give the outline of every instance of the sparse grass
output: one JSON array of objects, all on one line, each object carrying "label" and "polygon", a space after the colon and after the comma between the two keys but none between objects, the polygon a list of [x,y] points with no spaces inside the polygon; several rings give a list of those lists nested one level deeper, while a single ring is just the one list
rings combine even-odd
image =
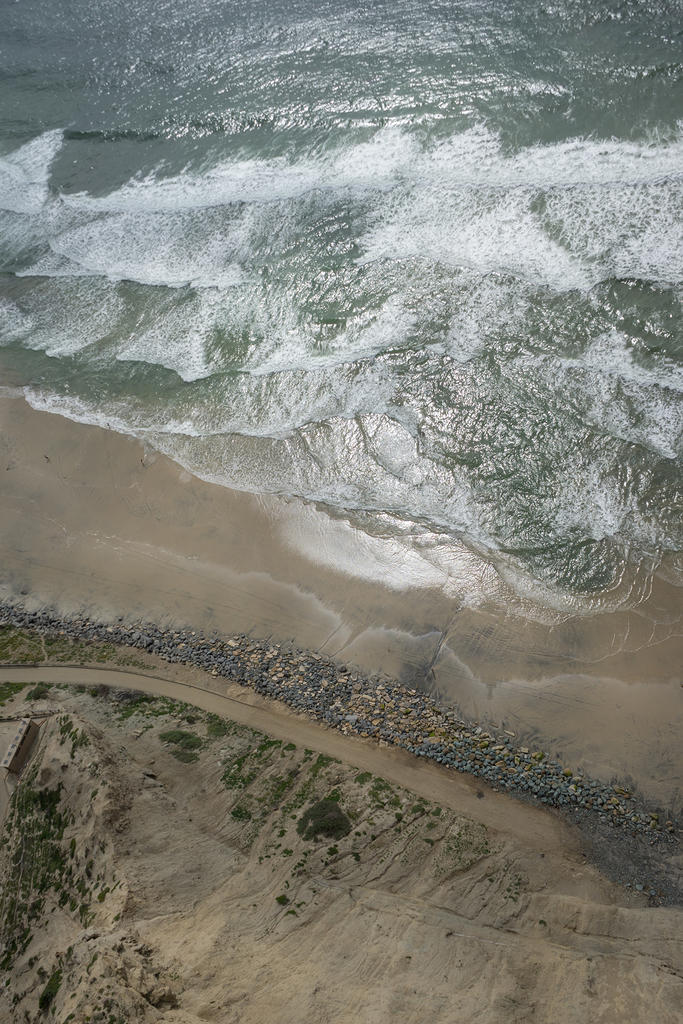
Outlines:
[{"label": "sparse grass", "polygon": [[42,664],[48,662],[65,664],[112,663],[117,665],[141,668],[148,667],[149,663],[133,653],[109,643],[102,641],[79,640],[68,636],[64,633],[44,633],[35,629],[20,629],[11,625],[0,626],[0,663],[11,664]]},{"label": "sparse grass", "polygon": [[244,774],[242,772],[243,767],[249,756],[250,751],[236,757],[225,769],[222,776],[222,780],[227,789],[240,789],[245,788],[256,778],[256,772],[251,771]]},{"label": "sparse grass", "polygon": [[60,745],[70,741],[71,745],[71,756],[73,757],[75,753],[79,748],[88,746],[90,742],[88,737],[84,730],[79,730],[73,723],[72,719],[67,715],[60,715],[58,719],[60,734]]},{"label": "sparse grass", "polygon": [[0,631],[0,662],[18,664],[34,664],[43,660],[42,646],[38,634],[30,631],[20,630],[12,626],[1,626]]},{"label": "sparse grass", "polygon": [[400,798],[395,794],[391,785],[385,780],[379,777],[375,777],[369,792],[369,796],[373,806],[379,809],[384,809],[389,804],[395,807],[400,807],[401,803]]},{"label": "sparse grass", "polygon": [[[69,898],[69,890],[76,889],[82,899],[87,890],[83,880],[75,876],[63,837],[65,830],[71,822],[70,814],[61,804],[62,783],[53,789],[35,787],[38,768],[37,762],[30,769],[14,793],[11,801],[3,839],[7,852],[0,917],[0,944],[4,951],[0,964],[0,969],[8,970],[17,956],[26,949],[31,940],[31,924],[39,919],[44,909],[46,894],[50,889],[60,893],[60,905],[65,905]],[[71,896],[71,909],[75,910],[79,900]]]},{"label": "sparse grass", "polygon": [[26,684],[2,683],[0,685],[0,707],[4,706],[5,702],[13,698],[23,689]]},{"label": "sparse grass", "polygon": [[[135,693],[133,697],[118,708],[118,716],[120,720],[125,720],[129,718],[134,714],[140,712],[147,714],[154,714],[158,704],[157,698],[143,693]],[[167,714],[166,709],[156,712],[160,714]]]}]

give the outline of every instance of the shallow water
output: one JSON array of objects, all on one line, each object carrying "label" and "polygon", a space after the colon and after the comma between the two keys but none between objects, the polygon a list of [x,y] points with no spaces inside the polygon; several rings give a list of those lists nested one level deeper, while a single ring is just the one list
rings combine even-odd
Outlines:
[{"label": "shallow water", "polygon": [[536,608],[588,613],[642,602],[658,569],[678,584],[682,560],[683,339],[681,335],[683,152],[679,3],[521,3],[247,4],[115,3],[63,3],[5,5],[0,96],[0,325],[5,383],[21,387],[33,406],[138,435],[203,477],[240,489],[296,495],[321,503],[377,536],[412,545],[447,578],[464,545],[472,559],[453,579],[454,596],[468,605],[503,599],[484,567]]}]

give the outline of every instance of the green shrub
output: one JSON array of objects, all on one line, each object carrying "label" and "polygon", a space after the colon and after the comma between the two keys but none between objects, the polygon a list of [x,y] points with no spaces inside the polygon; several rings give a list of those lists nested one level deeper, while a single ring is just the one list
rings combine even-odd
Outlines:
[{"label": "green shrub", "polygon": [[310,806],[301,817],[297,825],[297,832],[306,840],[316,839],[321,834],[327,837],[338,839],[347,835],[352,830],[351,821],[341,808],[337,801],[324,799]]},{"label": "green shrub", "polygon": [[174,744],[185,750],[196,750],[202,746],[202,742],[201,738],[192,733],[183,730],[175,729],[160,734],[160,739],[168,744]]},{"label": "green shrub", "polygon": [[184,763],[189,763],[199,761],[199,756],[195,751],[178,748],[174,748],[171,752],[176,759]]},{"label": "green shrub", "polygon": [[211,713],[207,718],[207,735],[212,738],[218,738],[226,736],[230,731],[229,723],[224,720],[217,715]]},{"label": "green shrub", "polygon": [[244,821],[251,820],[252,816],[251,812],[247,808],[242,805],[237,805],[231,812],[231,816],[237,820]]},{"label": "green shrub", "polygon": [[39,998],[39,1010],[46,1011],[53,1001],[61,985],[62,975],[61,970],[57,969],[53,973],[44,988]]},{"label": "green shrub", "polygon": [[31,700],[35,700],[44,699],[49,693],[49,686],[42,684],[38,684],[26,693],[26,699]]},{"label": "green shrub", "polygon": [[277,895],[276,900],[280,905],[284,906],[289,903],[289,898],[284,894],[282,894],[278,896]]}]

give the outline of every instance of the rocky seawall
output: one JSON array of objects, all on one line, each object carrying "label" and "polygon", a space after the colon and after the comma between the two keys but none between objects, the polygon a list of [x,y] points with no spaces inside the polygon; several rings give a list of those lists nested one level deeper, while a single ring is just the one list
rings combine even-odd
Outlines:
[{"label": "rocky seawall", "polygon": [[454,710],[442,706],[430,696],[386,678],[366,676],[352,668],[341,666],[320,654],[241,635],[226,637],[208,636],[196,631],[162,629],[152,624],[103,624],[83,617],[61,618],[47,611],[30,612],[13,605],[1,605],[0,625],[62,635],[80,642],[104,642],[142,650],[171,663],[193,665],[216,676],[224,677],[345,733],[381,740],[450,768],[482,779],[494,787],[558,808],[596,814],[601,821],[633,834],[647,835],[651,842],[676,841],[677,823],[644,807],[626,787],[579,776],[544,752],[516,745],[512,738],[463,721]]}]

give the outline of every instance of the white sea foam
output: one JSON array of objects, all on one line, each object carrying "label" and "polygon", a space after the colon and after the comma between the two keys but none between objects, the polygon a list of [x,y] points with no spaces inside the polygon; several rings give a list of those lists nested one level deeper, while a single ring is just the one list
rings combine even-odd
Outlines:
[{"label": "white sea foam", "polygon": [[614,329],[594,338],[582,353],[576,357],[538,356],[532,361],[525,357],[516,361],[512,372],[529,380],[540,375],[546,387],[556,394],[567,394],[586,420],[601,432],[607,431],[611,436],[645,447],[667,459],[675,459],[683,454],[683,369],[660,354],[654,366],[647,367],[636,361],[628,336]]},{"label": "white sea foam", "polygon": [[49,356],[70,356],[91,346],[96,347],[98,342],[112,331],[120,321],[124,308],[122,300],[105,281],[86,282],[79,278],[62,280],[45,280],[33,288],[28,299],[28,308],[14,313],[17,331],[23,331],[22,343],[28,348],[44,351]]},{"label": "white sea foam", "polygon": [[46,132],[5,156],[0,158],[0,209],[22,214],[34,214],[43,207],[48,197],[48,186],[51,163],[62,145],[62,132],[57,130]]},{"label": "white sea foam", "polygon": [[29,338],[34,325],[31,317],[27,315],[13,302],[8,299],[0,298],[0,343],[5,345],[18,341],[24,341]]},{"label": "white sea foam", "polygon": [[442,184],[453,187],[554,188],[620,183],[639,184],[680,176],[683,163],[683,137],[667,143],[635,143],[613,140],[576,139],[561,143],[528,147],[517,153],[505,154],[496,135],[480,126],[425,147],[419,143],[415,135],[394,126],[378,130],[370,139],[297,160],[283,158],[225,160],[200,172],[188,170],[173,176],[150,175],[132,180],[107,196],[93,197],[83,193],[64,196],[64,202],[75,207],[103,211],[134,211],[195,209],[242,202],[265,202],[294,198],[316,189],[381,189],[403,184]]},{"label": "white sea foam", "polygon": [[[479,271],[510,273],[557,290],[586,289],[607,276],[635,276],[676,282],[683,274],[683,253],[677,225],[682,201],[683,140],[654,144],[579,139],[507,154],[494,134],[480,127],[426,146],[408,131],[387,127],[366,140],[295,160],[234,158],[197,172],[188,170],[171,177],[153,175],[130,181],[107,196],[61,195],[56,205],[60,213],[43,219],[44,255],[21,273],[29,275],[98,275],[166,286],[230,287],[241,282],[243,272],[269,255],[298,245],[306,261],[306,235],[332,202],[354,204],[357,191],[373,198],[362,202],[356,228],[361,262],[416,258]],[[45,204],[50,161],[61,142],[60,133],[47,133],[3,160],[8,208],[38,213]],[[313,198],[304,207],[297,205],[305,194]]]},{"label": "white sea foam", "polygon": [[228,287],[239,283],[245,278],[242,269],[230,258],[240,243],[239,227],[234,234],[227,228],[213,230],[195,221],[189,223],[181,215],[150,215],[144,216],[113,216],[97,219],[61,232],[49,239],[50,251],[20,276],[105,276],[112,281],[131,280],[145,284],[181,287],[189,284],[198,287]]},{"label": "white sea foam", "polygon": [[431,262],[475,269],[480,274],[509,273],[559,290],[590,287],[591,281],[584,264],[576,259],[546,233],[532,207],[533,196],[521,191],[487,194],[476,191],[455,191],[429,187],[407,195],[393,196],[385,201],[378,218],[378,226],[368,231],[359,242],[364,254],[360,262],[417,258]]}]

